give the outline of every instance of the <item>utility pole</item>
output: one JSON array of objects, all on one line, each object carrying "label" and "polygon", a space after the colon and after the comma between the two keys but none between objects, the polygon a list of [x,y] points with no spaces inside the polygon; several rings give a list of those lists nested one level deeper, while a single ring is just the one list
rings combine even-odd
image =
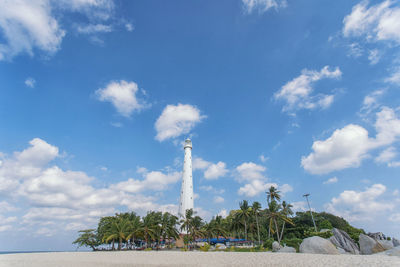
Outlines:
[{"label": "utility pole", "polygon": [[308,193],[306,194],[304,194],[303,197],[305,197],[307,201],[310,212],[314,227],[315,231],[316,232],[317,232],[317,228],[314,220],[311,208],[309,203],[308,196],[310,196],[310,194]]}]

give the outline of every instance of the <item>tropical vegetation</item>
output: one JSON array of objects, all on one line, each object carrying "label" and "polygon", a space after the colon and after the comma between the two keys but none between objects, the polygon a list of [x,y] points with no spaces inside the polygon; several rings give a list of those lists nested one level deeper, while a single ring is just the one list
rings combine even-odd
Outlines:
[{"label": "tropical vegetation", "polygon": [[[293,212],[291,204],[281,199],[281,193],[274,187],[270,187],[266,193],[266,206],[263,210],[261,203],[256,201],[250,204],[247,200],[240,201],[238,209],[232,211],[224,218],[218,215],[206,222],[192,210],[187,210],[184,217],[180,218],[168,212],[149,211],[145,216],[139,216],[134,212],[120,213],[110,216],[100,218],[96,229],[79,230],[79,236],[73,243],[79,247],[85,246],[95,250],[103,249],[110,250],[121,250],[142,249],[147,250],[165,248],[173,248],[181,233],[182,240],[186,249],[193,249],[196,245],[195,241],[201,239],[209,241],[214,238],[231,238],[244,239],[256,245],[255,251],[263,251],[262,247],[270,249],[273,241],[297,248],[304,238],[317,235],[326,238],[332,235],[330,231],[315,232],[310,212]],[[313,211],[313,216],[318,229],[329,229],[336,228],[346,231],[354,240],[358,241],[358,236],[365,231],[351,226],[347,221],[340,217],[324,212],[318,213]],[[209,249],[208,243],[200,249],[204,251]]]}]

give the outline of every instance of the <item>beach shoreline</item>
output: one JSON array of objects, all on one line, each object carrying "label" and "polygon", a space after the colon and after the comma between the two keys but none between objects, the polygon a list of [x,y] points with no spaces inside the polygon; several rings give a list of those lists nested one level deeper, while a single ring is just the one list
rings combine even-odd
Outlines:
[{"label": "beach shoreline", "polygon": [[57,266],[61,267],[72,266],[104,267],[115,266],[298,266],[367,266],[400,266],[400,257],[379,255],[333,255],[290,253],[252,252],[201,252],[195,251],[191,252],[171,251],[111,251],[109,252],[53,252],[6,254],[0,255],[0,267],[12,267],[27,266],[38,267]]}]

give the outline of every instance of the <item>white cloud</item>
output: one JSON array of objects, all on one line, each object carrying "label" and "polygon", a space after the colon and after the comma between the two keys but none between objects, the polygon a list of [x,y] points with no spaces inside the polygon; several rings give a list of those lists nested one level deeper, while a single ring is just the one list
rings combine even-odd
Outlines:
[{"label": "white cloud", "polygon": [[76,27],[78,33],[85,34],[103,33],[110,32],[112,31],[112,27],[111,25],[97,24],[90,24],[86,25],[78,25],[77,28]]},{"label": "white cloud", "polygon": [[386,163],[393,159],[397,154],[396,149],[393,147],[389,147],[380,153],[378,157],[375,158],[375,161],[379,163]]},{"label": "white cloud", "polygon": [[352,167],[357,167],[361,164],[362,159],[366,157],[369,147],[370,141],[368,137],[368,131],[361,126],[350,124],[341,129],[336,130],[329,138],[323,141],[315,141],[312,146],[313,152],[306,157],[303,156],[301,160],[301,164],[306,171],[315,174],[319,174],[328,173],[332,171]]},{"label": "white cloud", "polygon": [[226,209],[222,209],[218,214],[220,216],[224,218],[225,218],[229,215],[227,210]]},{"label": "white cloud", "polygon": [[236,172],[237,170],[239,180],[245,181],[262,180],[266,179],[266,178],[263,173],[266,169],[264,166],[258,165],[252,162],[246,162],[236,167]]},{"label": "white cloud", "polygon": [[220,161],[216,164],[212,164],[205,170],[204,174],[204,178],[209,179],[217,179],[224,176],[228,173],[228,170],[226,169],[226,165],[225,163]]},{"label": "white cloud", "polygon": [[370,60],[370,64],[373,65],[377,64],[379,61],[381,57],[381,55],[379,51],[380,50],[374,49],[369,51],[368,59]]},{"label": "white cloud", "polygon": [[267,189],[272,186],[277,187],[278,187],[278,185],[274,183],[266,183],[261,180],[254,180],[250,182],[239,188],[238,193],[240,195],[244,195],[248,197],[253,197],[261,193],[266,192]]},{"label": "white cloud", "polygon": [[89,20],[93,18],[106,20],[110,17],[110,13],[113,6],[113,0],[76,0],[72,1],[64,0],[20,0],[14,1],[0,0],[0,31],[4,38],[4,43],[0,44],[0,60],[8,60],[21,53],[26,53],[33,56],[36,49],[47,55],[51,55],[59,50],[66,31],[60,27],[60,23],[58,19],[64,17],[59,13],[66,12],[78,12],[84,14]]},{"label": "white cloud", "polygon": [[147,104],[142,100],[137,97],[138,85],[134,82],[129,82],[123,80],[119,81],[113,81],[108,84],[105,88],[99,89],[95,92],[99,100],[105,102],[103,101],[111,102],[117,110],[122,116],[128,117],[135,111],[139,111],[147,107]]},{"label": "white cloud", "polygon": [[249,14],[256,10],[258,10],[259,13],[263,13],[272,8],[278,9],[279,8],[283,8],[287,6],[287,1],[285,0],[242,0],[243,6],[245,10],[246,13]]},{"label": "white cloud", "polygon": [[350,57],[358,58],[358,57],[362,56],[363,52],[363,48],[357,43],[351,43],[348,47],[349,50],[348,55]]},{"label": "white cloud", "polygon": [[282,194],[283,195],[289,192],[292,192],[293,191],[293,187],[288,184],[285,184],[278,186],[278,191],[279,189]]},{"label": "white cloud", "polygon": [[284,85],[279,91],[274,94],[274,98],[278,100],[282,100],[286,102],[283,108],[283,111],[290,112],[301,109],[313,109],[320,108],[324,109],[329,107],[332,103],[334,99],[334,95],[317,94],[313,94],[314,89],[313,87],[314,83],[322,79],[337,79],[341,77],[342,73],[338,67],[332,70],[329,69],[329,66],[325,66],[319,71],[303,69],[301,75],[295,78]]},{"label": "white cloud", "polygon": [[25,85],[28,87],[33,88],[35,87],[35,83],[36,83],[35,79],[34,79],[30,77],[25,80]]},{"label": "white cloud", "polygon": [[134,29],[134,28],[133,24],[129,23],[126,23],[125,25],[126,29],[128,32],[132,32]]},{"label": "white cloud", "polygon": [[[10,156],[2,155],[2,163],[0,167],[0,191],[3,197],[9,198],[10,203],[4,201],[0,202],[0,212],[10,212],[16,210],[12,204],[17,203],[25,214],[17,221],[32,233],[39,232],[43,229],[47,229],[45,234],[49,236],[55,234],[61,230],[74,229],[79,226],[91,227],[96,224],[99,217],[113,214],[117,211],[115,207],[123,207],[140,212],[151,210],[176,210],[176,205],[168,204],[157,204],[157,199],[152,196],[146,196],[129,192],[134,192],[154,190],[158,191],[166,189],[168,185],[177,182],[181,174],[177,172],[164,173],[157,171],[141,171],[142,180],[135,180],[131,179],[104,187],[95,187],[91,184],[96,182],[95,178],[89,176],[84,172],[64,170],[55,165],[49,167],[50,162],[59,156],[59,149],[36,137],[30,142],[30,146],[21,152],[15,152]],[[0,229],[11,229],[15,217],[0,217]],[[19,230],[24,228],[18,225]]]},{"label": "white cloud", "polygon": [[382,197],[386,190],[386,186],[379,184],[375,184],[370,187],[365,189],[365,191],[346,190],[337,197],[332,198],[330,202],[325,205],[326,210],[329,212],[342,217],[351,222],[360,221],[360,222],[367,221],[371,221],[375,219],[377,215],[384,212],[391,211],[395,206],[393,202],[381,200],[380,198]]},{"label": "white cloud", "polygon": [[369,94],[364,97],[363,104],[361,111],[366,113],[367,114],[368,114],[373,110],[379,107],[378,99],[385,93],[385,90],[379,89],[381,90],[376,90]]},{"label": "white cloud", "polygon": [[111,188],[117,190],[125,192],[134,193],[142,192],[146,190],[153,190],[158,191],[165,190],[169,184],[173,184],[179,181],[181,177],[181,172],[174,172],[165,174],[159,171],[152,171],[143,173],[143,180],[129,179],[111,186]]},{"label": "white cloud", "polygon": [[394,162],[389,162],[388,165],[388,167],[400,167],[400,161],[392,161]]},{"label": "white cloud", "polygon": [[184,134],[188,134],[195,126],[197,124],[203,120],[207,116],[201,115],[200,110],[194,106],[186,104],[179,104],[177,105],[167,105],[160,116],[157,120],[155,124],[155,128],[157,132],[156,139],[161,142],[168,139],[178,137]]},{"label": "white cloud", "polygon": [[337,183],[338,182],[338,178],[337,177],[334,177],[330,178],[327,180],[322,183],[324,184],[330,184]]},{"label": "white cloud", "polygon": [[393,222],[400,223],[400,213],[393,213],[395,214],[391,214],[389,218],[390,221]]},{"label": "white cloud", "polygon": [[368,7],[368,1],[363,1],[353,7],[351,14],[345,17],[343,21],[344,25],[343,30],[343,36],[348,37],[352,36],[359,37],[363,36],[369,41],[392,41],[400,43],[400,8],[392,5],[396,2],[395,1],[387,0],[375,5]]},{"label": "white cloud", "polygon": [[206,161],[201,158],[196,157],[193,159],[192,166],[193,171],[198,170],[203,170],[207,168],[211,165],[211,162]]},{"label": "white cloud", "polygon": [[[292,210],[295,212],[304,212],[309,211],[309,209],[306,201],[297,201],[299,202],[295,202],[289,203],[293,205]],[[315,211],[315,209],[313,208],[310,209],[313,211]]]},{"label": "white cloud", "polygon": [[396,69],[392,72],[392,73],[390,77],[386,78],[385,81],[391,83],[398,85],[400,85],[400,67]]},{"label": "white cloud", "polygon": [[354,167],[358,167],[363,159],[367,157],[369,151],[389,145],[397,141],[400,136],[400,119],[398,119],[393,109],[387,107],[383,107],[376,115],[376,119],[375,128],[377,133],[375,138],[370,138],[366,129],[358,125],[350,124],[340,129],[335,130],[333,134],[328,139],[321,141],[315,141],[312,146],[313,152],[306,156],[302,156],[301,164],[306,171],[315,174],[322,174],[337,170]]},{"label": "white cloud", "polygon": [[216,204],[223,203],[225,201],[223,197],[219,196],[215,196],[217,197],[214,197],[214,203],[218,203]]}]

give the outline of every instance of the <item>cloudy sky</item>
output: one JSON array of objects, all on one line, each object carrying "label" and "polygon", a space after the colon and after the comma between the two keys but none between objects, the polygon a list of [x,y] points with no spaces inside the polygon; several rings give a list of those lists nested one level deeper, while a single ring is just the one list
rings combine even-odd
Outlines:
[{"label": "cloudy sky", "polygon": [[99,217],[132,210],[142,215],[148,210],[177,211],[183,156],[182,141],[189,136],[193,140],[195,206],[199,215],[207,219],[217,214],[224,215],[244,199],[266,203],[265,189],[272,185],[276,186],[297,211],[305,210],[304,193],[311,193],[311,203],[314,210],[331,212],[368,231],[380,231],[400,237],[400,5],[397,1],[243,0],[200,1],[44,0],[0,0],[0,250],[70,250],[78,230],[95,226]]}]

